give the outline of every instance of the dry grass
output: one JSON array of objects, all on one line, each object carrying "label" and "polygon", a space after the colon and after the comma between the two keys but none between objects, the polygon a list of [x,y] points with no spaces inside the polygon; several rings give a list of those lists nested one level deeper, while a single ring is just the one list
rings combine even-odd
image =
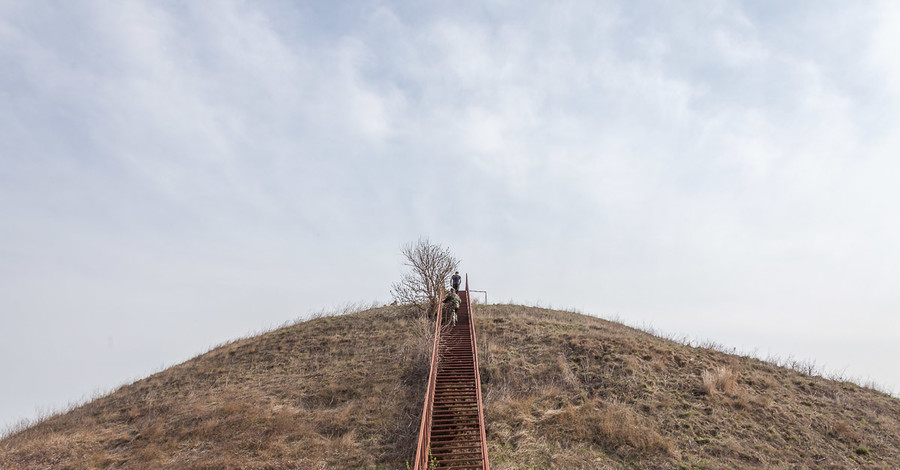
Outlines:
[{"label": "dry grass", "polygon": [[[493,470],[544,469],[900,469],[900,400],[847,382],[832,381],[754,359],[729,355],[709,348],[687,346],[592,316],[510,305],[475,306],[489,450]],[[430,356],[431,326],[401,309],[386,307],[348,315],[318,318],[229,344],[0,440],[0,469],[403,469],[412,458]]]},{"label": "dry grass", "polygon": [[601,468],[684,469],[803,469],[900,468],[900,400],[848,382],[833,381],[755,359],[726,354],[709,347],[688,346],[615,323],[575,313],[509,305],[476,306],[476,313],[490,456],[493,470],[532,468],[589,469]]},{"label": "dry grass", "polygon": [[251,469],[400,468],[411,456],[417,433],[431,344],[431,332],[429,324],[397,307],[371,310],[357,314],[318,318],[226,345],[187,362],[120,389],[107,396],[13,434],[0,441],[0,469],[66,468],[77,469],[111,468],[120,469]]},{"label": "dry grass", "polygon": [[717,393],[723,393],[731,395],[735,394],[737,381],[734,373],[729,367],[718,367],[714,369],[703,371],[701,375],[702,379],[702,390],[708,395],[713,395]]}]

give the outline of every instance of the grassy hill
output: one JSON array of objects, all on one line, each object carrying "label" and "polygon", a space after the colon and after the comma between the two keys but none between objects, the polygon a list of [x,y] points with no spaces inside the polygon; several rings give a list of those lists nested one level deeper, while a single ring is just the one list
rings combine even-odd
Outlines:
[{"label": "grassy hill", "polygon": [[[900,400],[851,383],[831,381],[753,359],[687,346],[611,322],[580,314],[509,305],[475,306],[489,450],[493,469],[795,469],[900,469]],[[401,307],[384,307],[347,315],[318,318],[231,343],[0,440],[0,468],[247,469],[403,469],[412,460],[431,345],[430,326]]]}]

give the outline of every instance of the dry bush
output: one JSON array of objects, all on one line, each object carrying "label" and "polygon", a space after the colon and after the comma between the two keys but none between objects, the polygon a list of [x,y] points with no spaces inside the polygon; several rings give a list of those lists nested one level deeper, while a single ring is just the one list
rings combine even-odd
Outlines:
[{"label": "dry bush", "polygon": [[713,395],[720,392],[730,395],[734,395],[736,390],[736,376],[730,368],[720,366],[714,369],[703,371],[701,375],[702,379],[702,390],[708,395]]},{"label": "dry bush", "polygon": [[405,260],[404,264],[409,270],[403,273],[399,282],[392,284],[391,291],[394,301],[403,305],[411,305],[431,316],[436,315],[438,306],[437,302],[441,294],[445,290],[451,275],[457,268],[460,261],[454,257],[448,248],[432,243],[427,239],[420,239],[415,243],[408,243],[401,248],[401,252]]},{"label": "dry bush", "polygon": [[432,352],[434,345],[434,323],[425,318],[416,316],[418,317],[409,320],[412,326],[413,335],[408,347],[404,352],[408,365],[405,371],[403,379],[408,385],[413,386],[425,383],[429,377]]}]

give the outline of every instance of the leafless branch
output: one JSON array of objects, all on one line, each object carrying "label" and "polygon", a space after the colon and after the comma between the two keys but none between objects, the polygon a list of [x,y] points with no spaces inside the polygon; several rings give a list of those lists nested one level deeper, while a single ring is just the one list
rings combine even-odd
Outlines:
[{"label": "leafless branch", "polygon": [[449,249],[432,243],[427,238],[406,244],[401,247],[401,253],[405,259],[404,265],[409,269],[403,273],[399,282],[393,284],[391,290],[393,299],[401,304],[413,305],[429,315],[436,313],[438,297],[445,288],[450,277],[459,265],[459,260],[453,256]]}]

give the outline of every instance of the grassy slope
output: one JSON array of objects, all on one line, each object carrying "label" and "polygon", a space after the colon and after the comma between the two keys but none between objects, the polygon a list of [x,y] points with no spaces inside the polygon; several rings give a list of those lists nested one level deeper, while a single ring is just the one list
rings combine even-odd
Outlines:
[{"label": "grassy slope", "polygon": [[[526,307],[497,305],[475,307],[492,469],[726,468],[900,468],[900,401],[875,391],[806,375],[756,360],[731,356],[707,349],[691,348],[593,317]],[[345,316],[320,318],[226,345],[0,441],[0,468],[266,468],[279,469],[364,468],[402,469],[410,458],[416,436],[430,345],[427,325],[392,307]]]},{"label": "grassy slope", "polygon": [[0,469],[20,468],[238,469],[399,468],[415,447],[430,353],[429,324],[394,310],[384,309],[343,316],[319,318],[232,343],[162,372],[0,441]]},{"label": "grassy slope", "polygon": [[617,324],[586,316],[518,306],[491,306],[480,309],[478,329],[487,425],[493,469],[552,468],[681,468],[849,469],[854,468],[900,469],[900,400],[856,385],[812,377],[754,359],[733,356],[707,349],[688,347]]}]

